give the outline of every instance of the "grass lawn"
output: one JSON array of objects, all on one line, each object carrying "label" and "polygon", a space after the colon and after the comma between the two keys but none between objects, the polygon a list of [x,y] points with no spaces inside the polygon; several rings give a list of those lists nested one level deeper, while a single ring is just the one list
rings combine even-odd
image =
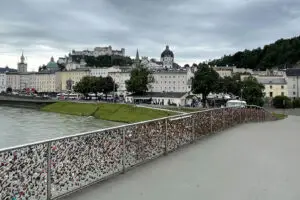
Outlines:
[{"label": "grass lawn", "polygon": [[136,107],[133,105],[119,104],[99,103],[101,104],[87,103],[60,102],[58,102],[53,104],[45,106],[40,110],[45,111],[66,114],[82,116],[94,116],[95,118],[112,121],[128,123],[131,123],[148,120],[165,117],[176,114],[175,112],[162,111],[158,110],[150,109],[146,108]]},{"label": "grass lawn", "polygon": [[276,118],[280,120],[285,118],[288,116],[282,113],[278,113],[272,112],[272,115],[276,117]]}]

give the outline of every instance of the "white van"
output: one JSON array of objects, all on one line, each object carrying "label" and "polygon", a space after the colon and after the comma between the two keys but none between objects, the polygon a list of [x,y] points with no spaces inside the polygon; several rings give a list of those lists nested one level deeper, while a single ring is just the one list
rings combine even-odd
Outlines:
[{"label": "white van", "polygon": [[226,107],[238,107],[242,108],[246,107],[247,104],[246,101],[234,100],[229,100],[228,102],[227,100]]}]

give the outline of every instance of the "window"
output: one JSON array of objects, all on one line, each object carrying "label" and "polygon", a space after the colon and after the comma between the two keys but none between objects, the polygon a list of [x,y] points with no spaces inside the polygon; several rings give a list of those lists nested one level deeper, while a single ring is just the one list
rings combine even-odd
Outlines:
[{"label": "window", "polygon": [[296,92],[293,92],[293,95],[296,95]]},{"label": "window", "polygon": [[295,79],[297,78],[293,77],[293,81],[297,80]]},{"label": "window", "polygon": [[270,85],[270,89],[272,89],[272,85]]},{"label": "window", "polygon": [[281,96],[284,96],[284,92],[281,92]]},{"label": "window", "polygon": [[293,89],[297,88],[296,87],[295,83],[294,85],[293,83]]},{"label": "window", "polygon": [[269,95],[271,97],[273,97],[273,92],[270,92]]},{"label": "window", "polygon": [[281,89],[284,89],[284,87],[285,86],[281,85]]}]

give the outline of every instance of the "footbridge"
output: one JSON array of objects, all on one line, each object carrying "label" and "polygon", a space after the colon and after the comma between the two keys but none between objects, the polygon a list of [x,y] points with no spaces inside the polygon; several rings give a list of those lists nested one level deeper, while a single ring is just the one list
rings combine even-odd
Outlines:
[{"label": "footbridge", "polygon": [[300,166],[298,162],[298,138],[297,129],[300,119],[292,117],[277,122],[272,114],[260,107],[250,106],[246,108],[227,108],[207,110],[122,126],[96,131],[0,150],[0,199],[86,199],[102,199],[106,200],[123,199],[202,199],[292,199],[299,196],[296,181],[300,180],[296,171]]}]

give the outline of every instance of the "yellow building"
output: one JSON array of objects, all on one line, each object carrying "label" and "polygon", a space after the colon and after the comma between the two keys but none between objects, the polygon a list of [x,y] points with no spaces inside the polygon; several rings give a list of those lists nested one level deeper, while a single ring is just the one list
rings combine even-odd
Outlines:
[{"label": "yellow building", "polygon": [[56,72],[57,81],[56,82],[57,86],[56,86],[59,90],[60,92],[64,92],[70,89],[68,87],[67,85],[67,82],[70,81],[71,83],[71,91],[75,85],[84,77],[86,76],[90,76],[90,72],[89,69],[78,69],[74,70],[66,71]]},{"label": "yellow building", "polygon": [[265,97],[269,97],[272,98],[276,96],[287,96],[288,94],[288,89],[286,80],[282,77],[258,77],[257,79],[259,83],[262,83],[265,87],[264,94],[265,92]]},{"label": "yellow building", "polygon": [[58,89],[56,86],[56,74],[51,72],[46,71],[44,72],[40,72],[36,73],[33,75],[34,87],[38,92],[58,92],[59,87]]}]

